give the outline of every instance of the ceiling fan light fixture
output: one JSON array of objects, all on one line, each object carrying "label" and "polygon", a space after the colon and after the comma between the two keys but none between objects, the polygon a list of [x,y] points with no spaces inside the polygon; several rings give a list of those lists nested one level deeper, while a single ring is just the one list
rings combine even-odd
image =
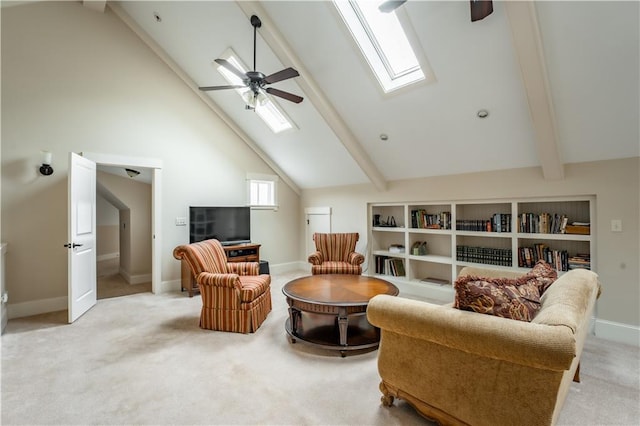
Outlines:
[{"label": "ceiling fan light fixture", "polygon": [[245,103],[245,107],[249,110],[253,110],[257,107],[265,106],[269,100],[265,93],[261,90],[254,91],[250,89],[242,93],[242,97]]},{"label": "ceiling fan light fixture", "polygon": [[232,85],[220,86],[203,86],[198,89],[202,91],[211,91],[229,89],[241,89],[245,87],[249,88],[252,93],[253,100],[249,98],[245,98],[245,102],[249,109],[255,109],[255,106],[264,104],[268,98],[261,92],[265,91],[274,96],[279,97],[294,103],[299,103],[303,101],[303,97],[270,87],[264,88],[268,85],[299,76],[299,72],[290,67],[281,70],[272,74],[266,75],[256,70],[256,50],[257,28],[261,28],[262,24],[260,20],[256,15],[251,15],[250,22],[254,29],[253,34],[253,70],[247,72],[240,66],[239,61],[231,62],[230,58],[217,58],[214,62],[220,65],[219,69],[228,81],[233,81]]},{"label": "ceiling fan light fixture", "polygon": [[256,100],[254,94],[252,90],[247,90],[241,94],[242,98],[245,103],[245,108],[249,110],[254,110],[256,105]]},{"label": "ceiling fan light fixture", "polygon": [[263,91],[259,91],[255,98],[256,98],[257,104],[260,106],[264,106],[269,100],[269,99]]}]

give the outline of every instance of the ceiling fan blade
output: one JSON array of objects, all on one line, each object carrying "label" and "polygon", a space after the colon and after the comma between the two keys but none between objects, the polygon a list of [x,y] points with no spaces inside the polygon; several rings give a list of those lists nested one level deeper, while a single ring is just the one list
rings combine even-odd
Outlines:
[{"label": "ceiling fan blade", "polygon": [[222,90],[227,89],[235,89],[244,88],[248,86],[242,85],[226,85],[224,86],[209,86],[199,87],[199,90],[204,91]]},{"label": "ceiling fan blade", "polygon": [[295,103],[299,103],[303,101],[303,98],[299,96],[283,91],[273,88],[265,88],[266,92],[272,95],[280,97],[287,100]]},{"label": "ceiling fan blade", "polygon": [[471,18],[472,22],[483,19],[489,15],[493,12],[492,0],[470,0]]},{"label": "ceiling fan blade", "polygon": [[231,63],[224,59],[215,59],[215,62],[224,67],[231,72],[237,76],[243,81],[247,79],[247,78],[246,74],[242,72],[232,65]]},{"label": "ceiling fan blade", "polygon": [[299,76],[299,73],[293,68],[289,67],[266,77],[263,79],[264,83],[269,84],[295,77]]}]

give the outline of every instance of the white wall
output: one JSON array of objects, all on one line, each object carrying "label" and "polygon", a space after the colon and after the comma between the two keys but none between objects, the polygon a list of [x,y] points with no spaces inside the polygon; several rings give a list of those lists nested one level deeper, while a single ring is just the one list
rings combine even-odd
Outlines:
[{"label": "white wall", "polygon": [[[367,203],[371,202],[461,200],[588,195],[596,195],[596,217],[592,218],[596,231],[597,264],[593,268],[599,274],[602,285],[602,295],[598,304],[597,317],[602,320],[629,325],[636,328],[640,325],[640,167],[640,158],[565,165],[565,179],[558,181],[543,180],[540,168],[530,168],[389,182],[388,191],[380,192],[370,185],[363,185],[302,191],[302,207],[332,206],[332,231],[337,232],[358,231],[362,237],[359,246],[366,247],[367,231]],[[611,219],[622,219],[623,233],[612,232],[610,226]],[[301,240],[305,236],[301,230]]]},{"label": "white wall", "polygon": [[96,222],[97,232],[96,251],[97,259],[101,261],[101,256],[105,256],[114,255],[119,253],[119,210],[102,196],[98,191],[96,197]]},{"label": "white wall", "polygon": [[[243,205],[245,201],[245,177],[247,172],[273,174],[272,170],[251,150],[159,59],[111,12],[100,13],[84,8],[80,2],[41,2],[2,9],[2,236],[9,248],[7,256],[7,286],[11,303],[26,304],[45,299],[59,300],[67,295],[67,250],[62,247],[67,238],[67,180],[69,152],[89,152],[158,159],[163,162],[161,280],[171,283],[180,279],[180,263],[172,257],[173,247],[188,241],[188,228],[174,225],[175,216],[188,217],[188,205]],[[280,209],[276,212],[263,210],[252,215],[252,240],[262,244],[261,255],[272,264],[291,262],[299,258],[296,224],[300,216],[299,197],[285,185],[279,183]],[[37,169],[41,149],[52,150],[54,174],[48,177],[39,176]]]},{"label": "white wall", "polygon": [[[98,180],[107,191],[127,206],[126,212],[122,211],[120,215],[121,220],[124,212],[126,220],[119,223],[122,228],[121,236],[126,236],[126,241],[121,241],[121,267],[124,271],[125,277],[151,274],[152,257],[151,206],[151,185],[146,183],[133,180],[127,177],[123,177],[99,171]],[[125,248],[128,255],[125,263]]]}]

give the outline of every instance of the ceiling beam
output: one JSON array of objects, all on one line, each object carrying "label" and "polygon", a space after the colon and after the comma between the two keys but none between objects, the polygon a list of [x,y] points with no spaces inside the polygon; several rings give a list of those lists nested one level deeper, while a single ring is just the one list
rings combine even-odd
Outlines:
[{"label": "ceiling beam", "polygon": [[83,6],[84,6],[92,10],[102,13],[105,11],[106,4],[106,0],[83,0]]},{"label": "ceiling beam", "polygon": [[198,89],[198,86],[164,50],[124,11],[121,6],[116,3],[108,2],[109,8],[173,71],[204,103],[220,117],[222,121],[260,157],[297,195],[301,195],[301,191],[297,184],[243,131],[208,95]]},{"label": "ceiling beam", "polygon": [[548,78],[543,48],[534,2],[530,1],[506,1],[504,3],[513,38],[514,48],[518,61],[527,98],[535,135],[538,154],[544,178],[550,180],[564,179],[564,167],[560,158],[556,128],[555,115]]},{"label": "ceiling beam", "polygon": [[307,98],[322,116],[340,141],[361,169],[378,190],[384,191],[388,187],[385,179],[334,107],[324,94],[322,90],[314,80],[311,74],[280,33],[264,8],[257,1],[235,1],[248,18],[252,15],[258,15],[263,24],[259,33],[284,65],[293,66],[301,75],[296,81],[301,87]]}]

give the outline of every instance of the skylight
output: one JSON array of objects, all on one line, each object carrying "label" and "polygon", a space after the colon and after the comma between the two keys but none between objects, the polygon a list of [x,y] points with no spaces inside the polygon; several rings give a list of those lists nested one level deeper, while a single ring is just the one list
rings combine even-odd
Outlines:
[{"label": "skylight", "polygon": [[[292,122],[279,107],[267,94],[258,98],[262,101],[255,106],[255,112],[269,127],[275,134],[294,128],[294,124]],[[232,49],[228,49],[220,58],[225,59],[229,62],[236,68],[244,73],[248,70],[240,60]],[[215,62],[218,72],[232,85],[242,85],[243,83],[240,78]],[[249,88],[244,88],[240,89],[235,90],[244,100],[250,90]]]},{"label": "skylight", "polygon": [[425,79],[425,75],[400,21],[395,12],[385,13],[380,12],[378,6],[384,1],[356,1],[334,0],[335,5],[381,85],[385,93],[387,93],[405,86]]}]

